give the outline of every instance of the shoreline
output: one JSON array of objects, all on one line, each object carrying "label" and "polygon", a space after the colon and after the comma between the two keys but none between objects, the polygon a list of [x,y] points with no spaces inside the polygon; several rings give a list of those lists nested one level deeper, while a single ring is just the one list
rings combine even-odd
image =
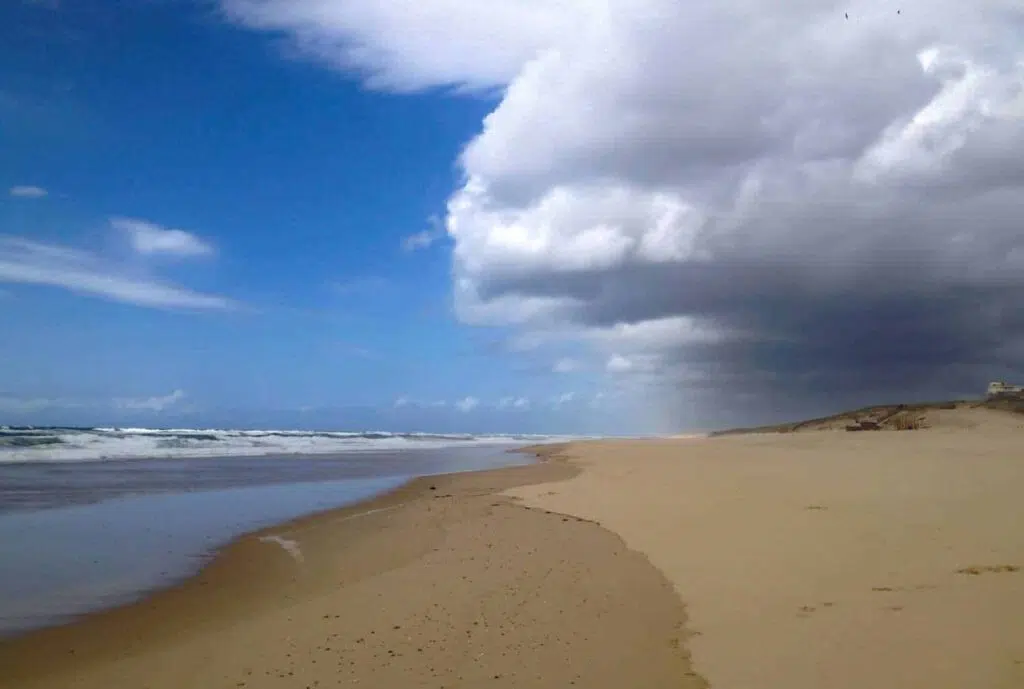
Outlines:
[{"label": "shoreline", "polygon": [[[297,520],[363,504],[398,490],[420,477],[474,470],[461,465],[457,448],[443,462],[418,466],[421,471],[400,475],[336,477],[296,477],[294,481],[214,486],[195,492],[183,487],[178,491],[143,493],[138,497],[130,492],[101,498],[1,514],[11,524],[0,536],[32,548],[29,558],[45,569],[79,567],[84,579],[61,576],[62,587],[36,587],[13,580],[14,591],[39,599],[35,608],[7,590],[0,597],[0,605],[8,617],[0,618],[0,643],[38,631],[75,623],[91,615],[139,602],[160,591],[179,586],[202,571],[223,550],[243,538],[260,535]],[[60,544],[60,518],[66,522],[65,531],[85,522],[94,525],[82,532],[91,534],[92,546],[78,548],[67,542],[47,560],[42,559],[46,548],[37,549],[33,543],[46,543],[54,530]],[[103,540],[103,521],[118,519],[117,509],[132,510],[143,508],[143,522],[135,530],[119,528],[115,531],[128,539],[120,545],[133,555],[111,555],[119,538]],[[495,458],[484,463],[499,468],[537,461],[535,452],[518,452],[522,446],[507,446],[487,453]],[[42,529],[39,542],[17,536],[19,520],[27,520],[27,535]],[[161,516],[177,526],[165,531],[160,523],[148,523]],[[202,517],[179,520],[177,512],[208,515],[204,524]],[[221,458],[244,461],[262,458]],[[52,606],[49,601],[64,601]]]},{"label": "shoreline", "polygon": [[865,686],[1002,689],[1024,686],[1024,543],[1016,526],[1024,521],[1024,467],[1019,454],[1024,422],[1001,412],[969,408],[930,412],[929,428],[907,433],[818,432],[680,439],[612,440],[523,448],[542,455],[537,464],[424,478],[377,499],[250,534],[180,589],[0,648],[0,687],[15,689],[104,689],[111,687],[260,689],[362,686],[456,688],[478,687],[687,689],[763,687],[861,689]]},{"label": "shoreline", "polygon": [[[575,550],[580,561],[605,556],[606,547],[629,552],[616,535],[586,521],[521,506],[501,494],[509,488],[565,481],[580,472],[564,456],[567,443],[517,448],[538,458],[535,463],[505,468],[422,477],[375,498],[251,532],[218,550],[196,575],[135,602],[88,615],[64,625],[33,631],[0,642],[0,687],[90,687],[133,685],[278,686],[263,679],[317,675],[316,660],[278,676],[268,666],[261,681],[257,668],[298,635],[324,634],[304,645],[319,649],[342,631],[309,630],[324,625],[356,629],[388,614],[387,610],[366,610],[361,588],[377,589],[377,598],[421,595],[385,581],[394,571],[416,571],[417,582],[445,572],[434,584],[441,589],[467,576],[461,554],[476,551],[475,540],[481,534],[508,529],[510,536],[487,545],[487,555],[502,565],[480,573],[480,590],[450,592],[441,599],[492,606],[491,578],[520,570],[531,578],[535,560],[523,560],[518,546],[535,540],[538,549],[549,548],[548,561]],[[652,607],[637,606],[633,588],[617,584],[617,622],[605,632],[615,635],[615,628],[636,634],[653,620],[665,639],[649,652],[638,648],[638,667],[654,663],[668,672],[689,671],[682,643],[683,606],[663,576],[638,553],[620,559],[627,571],[639,571],[659,584],[648,586]],[[531,640],[528,645],[540,648],[534,637],[551,638],[549,625],[524,625],[485,642],[503,650],[485,676],[495,686],[511,686],[523,663],[512,660],[508,645],[521,635]],[[268,645],[265,653],[253,653],[251,638],[235,658],[215,661],[243,674],[228,684],[209,677],[211,644],[222,647],[226,638],[246,638],[253,634]],[[581,660],[608,654],[583,650],[602,640],[578,635],[607,613],[596,598],[575,603],[593,621],[564,630],[566,639],[574,637]],[[426,632],[415,661],[451,664],[436,637],[453,638],[451,629]],[[557,562],[545,575],[546,585],[556,585],[562,598],[583,580],[581,572],[597,564],[557,572]],[[391,671],[376,658],[346,667],[354,680]],[[396,625],[378,625],[368,633],[389,645],[405,642]],[[342,615],[310,615],[308,608],[330,607],[336,600],[343,610],[362,610],[357,619],[342,621]],[[155,669],[168,654],[194,659],[198,653],[206,659],[194,667],[181,660],[160,672]],[[516,600],[523,611],[542,605],[523,589],[501,599]],[[547,661],[544,672],[563,685],[576,681]],[[564,533],[557,549],[549,541],[559,533],[582,529],[588,537],[578,542]],[[366,643],[350,639],[342,656],[359,655]],[[571,671],[584,683],[592,669],[574,666]],[[441,685],[470,671],[455,666]],[[451,542],[454,555],[432,561]],[[596,538],[605,546],[589,549],[584,541]],[[454,625],[460,627],[478,628],[478,619]],[[203,674],[181,676],[179,665]],[[494,682],[496,674],[508,679],[512,684]],[[417,618],[429,626],[429,613]],[[481,533],[476,525],[494,523]],[[448,613],[462,615],[461,604]],[[289,657],[270,662],[277,668]],[[288,634],[280,631],[302,622]],[[471,535],[466,547],[457,545]],[[435,667],[434,676],[446,674]]]},{"label": "shoreline", "polygon": [[204,553],[198,553],[192,557],[200,562],[197,569],[174,580],[143,592],[135,599],[103,607],[74,616],[62,622],[0,636],[0,654],[5,644],[18,641],[27,636],[53,631],[67,626],[78,625],[90,619],[140,604],[155,596],[186,586],[191,580],[199,578],[221,557],[245,541],[269,542],[278,544],[285,552],[289,552],[287,541],[276,536],[280,531],[293,528],[300,529],[304,526],[320,520],[326,515],[333,515],[338,519],[347,520],[394,508],[401,504],[400,498],[408,499],[421,494],[430,487],[418,486],[435,478],[441,479],[462,474],[501,470],[523,466],[530,466],[547,461],[548,456],[558,453],[549,451],[549,447],[563,448],[568,443],[554,443],[510,448],[507,453],[534,455],[535,461],[525,465],[514,464],[494,469],[460,471],[414,477],[397,486],[370,497],[357,500],[349,504],[321,509],[242,533]]}]

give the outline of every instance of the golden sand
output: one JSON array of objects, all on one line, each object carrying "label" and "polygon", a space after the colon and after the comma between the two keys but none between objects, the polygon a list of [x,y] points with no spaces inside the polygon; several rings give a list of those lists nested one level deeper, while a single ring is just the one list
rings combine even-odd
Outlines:
[{"label": "golden sand", "polygon": [[0,645],[0,687],[26,689],[350,687],[504,687],[634,689],[722,689],[1022,689],[1024,673],[1024,417],[982,408],[929,411],[928,430],[847,433],[840,431],[577,443],[562,449],[570,461],[422,480],[372,503],[307,518],[242,539],[225,550],[199,577],[136,604]]},{"label": "golden sand", "polygon": [[1022,689],[1024,678],[1024,417],[996,411],[962,409],[931,413],[931,430],[869,433],[827,432],[736,436],[711,439],[650,442],[602,442],[572,447],[571,454],[582,473],[561,484],[518,488],[510,492],[530,505],[586,517],[616,532],[666,574],[688,607],[693,666],[716,689]]}]

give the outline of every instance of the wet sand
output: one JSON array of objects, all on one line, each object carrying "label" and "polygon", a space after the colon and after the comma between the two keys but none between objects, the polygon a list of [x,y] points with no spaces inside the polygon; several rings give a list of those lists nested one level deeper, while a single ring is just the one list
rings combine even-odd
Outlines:
[{"label": "wet sand", "polygon": [[578,470],[554,458],[531,466],[422,479],[375,501],[306,518],[248,536],[225,549],[199,576],[138,603],[0,643],[0,687],[21,689],[138,687],[159,688],[370,687],[703,687],[688,663],[684,609],[668,580],[641,555],[628,549],[620,537],[586,520],[522,506],[499,493],[514,487],[570,479]]},{"label": "wet sand", "polygon": [[80,615],[131,602],[195,574],[212,553],[244,534],[304,516],[364,501],[409,482],[410,478],[531,463],[531,456],[509,452],[510,446],[470,443],[446,449],[412,448],[400,451],[349,452],[333,456],[179,458],[10,464],[0,460],[0,639],[34,629],[64,623]]}]

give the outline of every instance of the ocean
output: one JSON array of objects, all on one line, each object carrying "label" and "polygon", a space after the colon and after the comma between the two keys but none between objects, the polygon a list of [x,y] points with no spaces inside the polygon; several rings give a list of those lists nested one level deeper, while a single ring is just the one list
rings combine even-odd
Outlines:
[{"label": "ocean", "polygon": [[509,452],[518,446],[569,439],[546,436],[497,436],[173,429],[37,428],[1,427],[0,432],[0,637],[69,621],[79,615],[129,602],[193,574],[222,546],[241,535],[300,516],[369,499],[419,476],[511,466],[533,461],[527,454]]},{"label": "ocean", "polygon": [[33,427],[0,426],[0,463],[74,460],[79,461],[143,458],[163,458],[325,454],[364,450],[426,449],[470,445],[474,446],[513,443],[527,444],[544,441],[552,436],[447,434],[270,430],[107,428]]}]

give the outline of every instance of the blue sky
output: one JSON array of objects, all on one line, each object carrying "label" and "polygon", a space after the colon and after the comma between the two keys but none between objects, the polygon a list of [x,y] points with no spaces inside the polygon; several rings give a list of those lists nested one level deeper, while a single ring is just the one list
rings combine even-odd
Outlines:
[{"label": "blue sky", "polygon": [[742,5],[654,0],[257,0],[9,0],[0,9],[0,422],[543,432],[670,432],[795,419],[873,403],[976,396],[993,380],[1024,377],[1024,156],[1024,7],[1008,0],[903,0],[898,17],[887,0],[850,0],[845,5],[748,0]]},{"label": "blue sky", "polygon": [[[538,369],[538,363],[505,353],[507,332],[459,324],[452,310],[450,244],[441,225],[447,199],[460,180],[456,157],[495,103],[494,95],[397,94],[369,91],[357,80],[309,61],[291,59],[267,37],[226,23],[206,5],[183,3],[15,3],[0,8],[0,146],[1,199],[0,300],[5,326],[0,342],[0,422],[193,424],[242,426],[385,427],[402,430],[587,431],[595,383]],[[122,293],[81,285],[112,276],[127,282]],[[37,281],[1,267],[4,260],[49,273]],[[169,294],[146,296],[151,283],[171,288]],[[79,252],[67,260],[47,255],[57,249]]]}]

